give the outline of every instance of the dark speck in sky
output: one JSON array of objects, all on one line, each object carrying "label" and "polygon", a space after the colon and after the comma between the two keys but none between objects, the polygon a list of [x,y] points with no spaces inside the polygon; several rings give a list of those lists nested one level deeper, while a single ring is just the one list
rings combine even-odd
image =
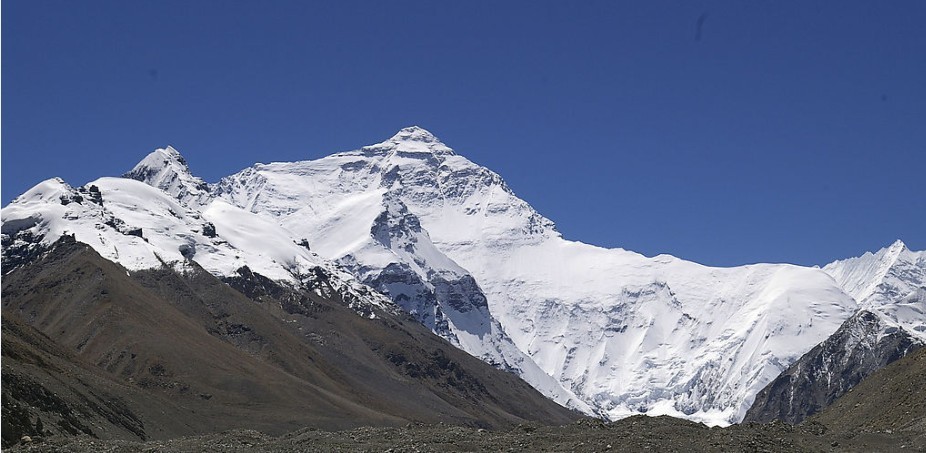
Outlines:
[{"label": "dark speck in sky", "polygon": [[695,35],[694,39],[700,43],[702,36],[702,29],[704,24],[709,14],[705,12],[700,15],[697,20],[696,25]]}]

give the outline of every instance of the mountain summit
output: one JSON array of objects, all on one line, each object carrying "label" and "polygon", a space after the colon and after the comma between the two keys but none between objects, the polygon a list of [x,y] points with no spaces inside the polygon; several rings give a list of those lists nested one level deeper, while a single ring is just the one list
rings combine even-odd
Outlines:
[{"label": "mountain summit", "polygon": [[440,142],[440,140],[430,132],[427,130],[418,126],[410,126],[402,129],[395,134],[389,141],[418,141],[428,143]]},{"label": "mountain summit", "polygon": [[375,150],[390,149],[403,152],[418,153],[432,153],[438,155],[454,155],[453,150],[440,141],[437,137],[427,130],[418,126],[411,126],[402,129],[389,139],[378,144],[365,147],[364,149]]},{"label": "mountain summit", "polygon": [[926,343],[926,252],[910,251],[902,241],[897,240],[893,244],[874,253],[866,253],[859,257],[836,261],[825,266],[823,270],[833,277],[844,290],[856,300],[860,308],[877,314],[884,329],[900,329],[920,342]]},{"label": "mountain summit", "polygon": [[209,186],[200,178],[193,176],[186,161],[180,153],[170,145],[165,148],[157,149],[145,157],[131,170],[123,175],[123,177],[137,180],[162,190],[180,200],[187,203],[200,203],[208,200]]}]

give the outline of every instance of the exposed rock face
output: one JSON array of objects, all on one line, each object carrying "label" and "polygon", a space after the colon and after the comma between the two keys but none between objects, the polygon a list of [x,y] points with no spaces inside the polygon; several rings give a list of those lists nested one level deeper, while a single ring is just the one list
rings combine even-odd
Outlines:
[{"label": "exposed rock face", "polygon": [[780,420],[790,423],[798,423],[828,406],[874,372],[922,347],[923,343],[902,329],[885,325],[879,316],[871,312],[862,310],[845,322],[835,334],[803,356],[767,386],[759,392],[753,405],[747,413],[744,422],[765,422]]}]

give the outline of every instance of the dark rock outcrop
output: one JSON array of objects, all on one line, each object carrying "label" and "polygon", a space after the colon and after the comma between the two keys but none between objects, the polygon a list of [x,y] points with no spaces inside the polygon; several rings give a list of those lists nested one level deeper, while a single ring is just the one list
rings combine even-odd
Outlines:
[{"label": "dark rock outcrop", "polygon": [[758,393],[754,402],[744,418],[744,422],[765,422],[779,420],[790,423],[797,423],[828,406],[874,372],[922,347],[922,343],[902,329],[885,325],[877,314],[862,310],[843,323],[836,333],[804,355]]}]

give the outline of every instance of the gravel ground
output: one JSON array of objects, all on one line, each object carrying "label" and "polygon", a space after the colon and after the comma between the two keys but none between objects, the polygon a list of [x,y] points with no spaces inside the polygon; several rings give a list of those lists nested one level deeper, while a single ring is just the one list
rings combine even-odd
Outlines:
[{"label": "gravel ground", "polygon": [[504,430],[495,431],[448,425],[409,425],[403,428],[363,428],[334,432],[306,429],[277,437],[272,437],[256,431],[237,431],[160,441],[139,442],[105,441],[83,437],[38,439],[7,451],[114,452],[303,452],[316,451],[371,452],[456,452],[460,451],[523,452],[551,451],[602,452],[618,451],[649,452],[730,452],[911,451],[926,451],[926,445],[922,438],[902,433],[836,433],[817,423],[795,426],[780,423],[739,425],[726,428],[710,428],[675,418],[638,416],[611,423],[587,419],[565,426],[520,425]]}]

